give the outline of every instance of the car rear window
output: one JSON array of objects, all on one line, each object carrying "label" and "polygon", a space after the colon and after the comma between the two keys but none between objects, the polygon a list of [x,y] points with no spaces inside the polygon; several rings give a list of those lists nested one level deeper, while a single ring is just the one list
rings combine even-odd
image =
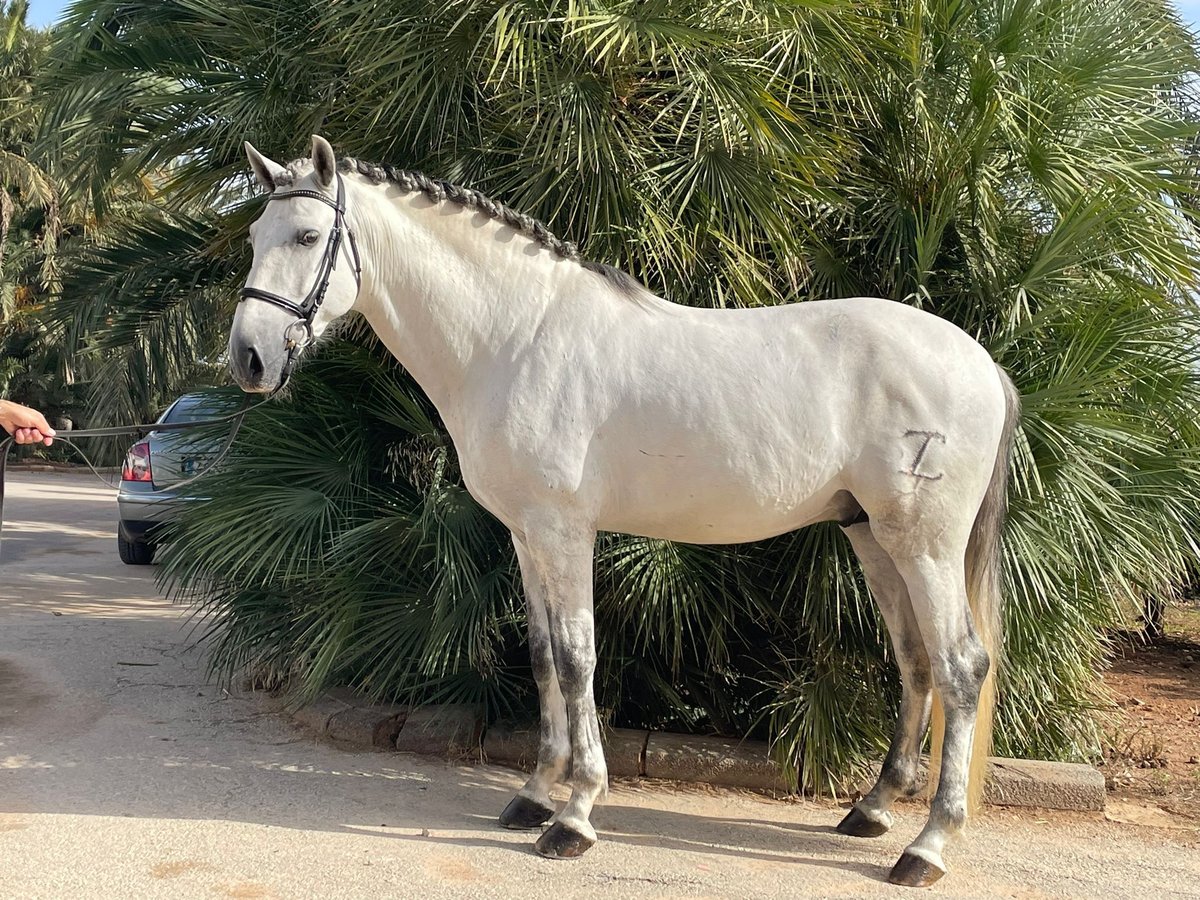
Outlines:
[{"label": "car rear window", "polygon": [[160,421],[165,424],[171,424],[201,421],[229,413],[236,409],[236,403],[228,398],[217,396],[201,396],[197,397],[182,397],[174,403]]}]

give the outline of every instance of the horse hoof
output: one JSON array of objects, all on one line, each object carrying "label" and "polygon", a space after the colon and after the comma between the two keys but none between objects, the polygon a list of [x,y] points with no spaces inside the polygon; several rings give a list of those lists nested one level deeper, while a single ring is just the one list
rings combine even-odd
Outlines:
[{"label": "horse hoof", "polygon": [[905,851],[890,872],[888,880],[894,884],[913,887],[927,887],[935,883],[945,874],[944,870],[920,856]]},{"label": "horse hoof", "polygon": [[886,833],[890,829],[887,824],[870,818],[854,807],[848,813],[838,825],[836,830],[841,834],[858,837],[877,837]]},{"label": "horse hoof", "polygon": [[499,823],[504,827],[512,829],[527,829],[537,827],[543,824],[553,817],[555,810],[521,795],[516,795],[507,805],[499,817]]},{"label": "horse hoof", "polygon": [[542,834],[535,845],[535,849],[541,856],[552,859],[573,858],[581,856],[594,844],[594,840],[560,823],[556,822]]}]

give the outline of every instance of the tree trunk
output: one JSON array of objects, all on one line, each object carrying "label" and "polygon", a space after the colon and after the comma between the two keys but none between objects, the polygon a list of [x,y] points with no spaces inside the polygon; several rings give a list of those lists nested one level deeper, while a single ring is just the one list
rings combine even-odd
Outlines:
[{"label": "tree trunk", "polygon": [[7,237],[13,212],[13,203],[6,188],[0,185],[0,273],[2,273]]},{"label": "tree trunk", "polygon": [[1147,598],[1144,605],[1143,615],[1146,637],[1153,640],[1161,638],[1165,632],[1165,616],[1166,600],[1160,596],[1155,595]]}]

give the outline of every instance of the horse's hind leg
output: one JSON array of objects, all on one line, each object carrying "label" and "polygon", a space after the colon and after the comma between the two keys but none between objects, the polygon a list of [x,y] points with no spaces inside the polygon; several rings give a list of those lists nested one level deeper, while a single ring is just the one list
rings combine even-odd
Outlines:
[{"label": "horse's hind leg", "polygon": [[522,573],[526,597],[529,648],[533,673],[539,691],[540,727],[537,766],[533,774],[500,814],[499,821],[504,827],[522,829],[540,826],[553,817],[555,808],[549,791],[566,776],[570,750],[567,711],[555,668],[543,586],[527,550],[519,538],[514,535],[514,543]]},{"label": "horse's hind leg", "polygon": [[888,628],[901,676],[902,696],[896,728],[878,779],[871,791],[855,805],[838,826],[838,831],[847,835],[873,837],[884,833],[892,826],[891,805],[898,796],[910,796],[919,790],[918,771],[920,748],[928,727],[932,696],[930,665],[921,634],[912,610],[907,587],[892,560],[875,539],[868,523],[860,523],[844,529],[861,563],[865,577]]},{"label": "horse's hind leg", "polygon": [[990,665],[989,655],[975,631],[967,597],[964,568],[965,535],[956,543],[945,534],[936,548],[907,557],[892,552],[897,568],[905,580],[929,658],[934,685],[945,709],[945,733],[941,756],[940,776],[925,828],[905,850],[888,877],[894,883],[912,886],[929,886],[946,872],[941,853],[947,840],[959,832],[966,820],[968,780],[979,699]]}]

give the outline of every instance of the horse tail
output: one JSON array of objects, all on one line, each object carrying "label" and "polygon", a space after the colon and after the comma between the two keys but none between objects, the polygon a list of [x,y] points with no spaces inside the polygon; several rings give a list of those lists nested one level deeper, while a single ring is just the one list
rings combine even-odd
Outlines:
[{"label": "horse tail", "polygon": [[972,528],[966,552],[965,563],[968,598],[976,630],[990,660],[989,669],[980,693],[968,781],[968,809],[974,813],[982,806],[988,759],[991,752],[997,681],[1003,654],[1003,577],[1002,534],[1007,513],[1007,493],[1010,459],[1021,412],[1020,394],[1007,373],[997,366],[1005,398],[1005,418],[990,481]]}]

